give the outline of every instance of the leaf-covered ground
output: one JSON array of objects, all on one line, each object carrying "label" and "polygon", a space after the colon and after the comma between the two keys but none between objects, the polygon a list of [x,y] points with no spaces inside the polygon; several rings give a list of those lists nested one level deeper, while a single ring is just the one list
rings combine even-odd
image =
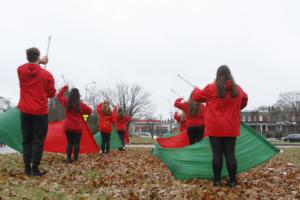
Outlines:
[{"label": "leaf-covered ground", "polygon": [[239,184],[237,188],[233,189],[229,189],[228,187],[214,188],[210,180],[200,180],[178,181],[172,176],[167,168],[161,161],[156,158],[151,156],[148,149],[130,149],[126,152],[120,152],[114,151],[108,156],[92,155],[88,155],[81,156],[81,162],[74,164],[67,164],[63,162],[64,155],[58,154],[45,154],[43,161],[42,168],[46,173],[45,177],[37,178],[31,178],[23,175],[22,160],[21,156],[16,154],[4,155],[0,155],[0,199],[114,199],[225,199],[280,199],[284,200],[289,199],[300,199],[300,149],[286,149],[285,152],[277,156],[270,161],[254,169],[239,175]]}]

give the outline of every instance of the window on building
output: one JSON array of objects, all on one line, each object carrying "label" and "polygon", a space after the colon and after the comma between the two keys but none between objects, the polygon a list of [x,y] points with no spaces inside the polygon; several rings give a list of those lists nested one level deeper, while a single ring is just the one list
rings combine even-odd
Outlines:
[{"label": "window on building", "polygon": [[263,116],[261,114],[259,117],[259,121],[262,122],[263,120]]},{"label": "window on building", "polygon": [[255,114],[254,118],[254,122],[258,121],[257,120],[257,116]]},{"label": "window on building", "polygon": [[245,122],[246,120],[246,116],[244,114],[242,117],[242,121]]},{"label": "window on building", "polygon": [[248,116],[247,119],[247,121],[251,122],[251,116]]}]

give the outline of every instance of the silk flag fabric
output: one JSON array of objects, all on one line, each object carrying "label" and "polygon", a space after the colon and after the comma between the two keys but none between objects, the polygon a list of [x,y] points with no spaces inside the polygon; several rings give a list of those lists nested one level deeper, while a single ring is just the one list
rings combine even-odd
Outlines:
[{"label": "silk flag fabric", "polygon": [[[177,142],[178,146],[181,146],[176,148],[174,144],[169,148],[163,148],[158,143],[152,153],[164,162],[174,176],[178,179],[193,179],[191,178],[209,179],[213,179],[212,162],[212,150],[209,142],[209,138],[205,138],[201,141],[189,146],[181,147],[182,145]],[[244,123],[241,123],[241,135],[237,139],[235,152],[236,154],[238,169],[237,168],[238,173],[244,172],[261,164],[270,159],[279,152],[279,149],[274,146],[266,140],[266,139]],[[222,177],[228,176],[225,159],[223,162]],[[175,139],[170,137],[169,140],[170,141]]]},{"label": "silk flag fabric", "polygon": [[[22,153],[22,139],[20,119],[20,113],[17,108],[13,108],[8,111],[0,114],[0,139],[8,146],[21,153]],[[50,152],[54,152],[65,153],[66,149],[67,142],[63,126],[64,122],[60,121],[61,122],[55,122],[49,123],[47,137],[45,142],[44,151]],[[96,153],[100,151],[93,137],[93,136],[86,123],[84,124],[81,141],[80,153]]]}]

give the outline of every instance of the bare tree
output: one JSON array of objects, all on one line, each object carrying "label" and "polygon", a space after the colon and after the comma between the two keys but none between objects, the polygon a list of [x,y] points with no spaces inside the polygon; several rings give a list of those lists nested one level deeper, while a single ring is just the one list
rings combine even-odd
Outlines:
[{"label": "bare tree", "polygon": [[49,121],[52,122],[59,121],[63,120],[65,115],[64,112],[64,108],[62,104],[60,103],[56,97],[52,98],[48,101],[49,112],[48,117],[49,115]]},{"label": "bare tree", "polygon": [[98,123],[99,119],[96,110],[97,106],[101,100],[101,90],[94,84],[90,85],[86,85],[85,93],[85,100],[84,98],[85,103],[89,105],[93,110],[92,114],[88,117],[87,123],[88,123],[91,130],[94,134],[98,132]]},{"label": "bare tree", "polygon": [[11,108],[11,104],[10,99],[8,99],[4,97],[1,97],[0,95],[0,112],[4,112],[10,109]]},{"label": "bare tree", "polygon": [[133,118],[138,118],[145,117],[150,114],[153,114],[155,110],[155,106],[153,104],[150,99],[151,95],[147,92],[140,86],[136,84],[130,85],[126,83],[120,82],[114,87],[107,88],[102,90],[101,94],[102,94],[103,99],[109,101],[112,106],[119,106],[123,109],[126,114]]},{"label": "bare tree", "polygon": [[294,91],[290,92],[280,93],[279,98],[274,107],[275,110],[280,113],[280,121],[284,123],[290,127],[290,131],[294,131],[300,128],[300,92],[298,91]]},{"label": "bare tree", "polygon": [[94,112],[95,111],[97,106],[101,100],[101,90],[94,84],[89,86],[87,85],[86,84],[85,93],[86,93],[85,95],[84,102],[93,108]]}]

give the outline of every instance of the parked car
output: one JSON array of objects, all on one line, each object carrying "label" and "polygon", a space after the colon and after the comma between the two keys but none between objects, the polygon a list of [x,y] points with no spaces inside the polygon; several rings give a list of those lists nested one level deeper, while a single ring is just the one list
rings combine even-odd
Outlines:
[{"label": "parked car", "polygon": [[282,138],[283,141],[288,142],[300,142],[300,134],[291,134],[287,135],[287,136]]}]

